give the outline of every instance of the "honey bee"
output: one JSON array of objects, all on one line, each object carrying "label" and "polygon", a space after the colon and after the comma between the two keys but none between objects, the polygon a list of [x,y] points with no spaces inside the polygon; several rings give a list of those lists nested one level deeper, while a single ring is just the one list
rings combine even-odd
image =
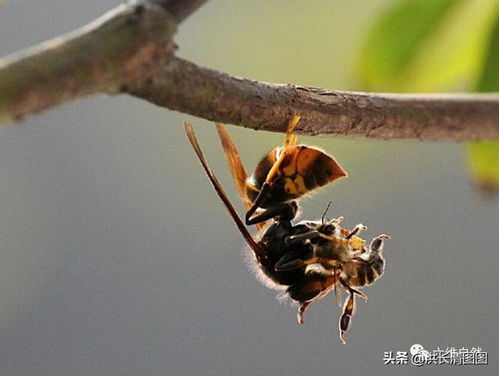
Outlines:
[{"label": "honey bee", "polygon": [[[373,239],[368,249],[366,249],[364,240],[356,235],[362,230],[368,229],[363,225],[358,223],[352,230],[347,232],[339,226],[343,217],[325,222],[310,221],[296,224],[295,233],[300,226],[306,227],[306,231],[288,238],[286,242],[295,241],[303,241],[311,246],[311,250],[304,256],[288,260],[284,257],[276,264],[275,269],[279,271],[287,271],[304,268],[305,279],[318,279],[317,275],[322,276],[325,283],[322,293],[331,291],[328,283],[334,283],[335,293],[339,294],[338,287],[340,283],[350,294],[343,307],[343,312],[339,321],[340,340],[346,344],[345,333],[349,326],[355,307],[355,294],[367,301],[367,296],[354,287],[367,287],[383,276],[385,261],[382,254],[385,239],[390,239],[389,235],[381,234]],[[313,301],[304,299],[305,297],[294,294],[294,289],[288,289],[289,296],[300,303],[298,314],[298,321],[303,324],[303,314]]]},{"label": "honey bee", "polygon": [[217,128],[228,163],[238,191],[247,209],[245,220],[247,225],[255,225],[259,228],[265,227],[262,223],[269,219],[282,215],[289,216],[290,213],[297,213],[297,205],[295,200],[316,188],[321,187],[347,175],[346,171],[338,164],[334,158],[319,149],[305,145],[297,145],[297,137],[293,132],[300,119],[299,115],[294,115],[289,122],[285,140],[283,146],[274,148],[263,157],[256,166],[252,174],[248,177],[235,146],[222,124],[217,123]]},{"label": "honey bee", "polygon": [[[339,284],[351,294],[344,305],[339,324],[341,341],[345,342],[344,333],[348,329],[355,305],[354,295],[368,298],[354,287],[362,287],[372,283],[383,275],[384,261],[382,256],[383,242],[387,235],[381,235],[373,240],[368,251],[365,247],[365,241],[356,235],[366,227],[360,224],[349,231],[340,227],[341,218],[325,221],[325,213],[320,221],[303,221],[295,225],[291,222],[296,216],[297,206],[295,199],[304,193],[287,196],[279,195],[276,203],[268,200],[276,195],[265,196],[267,210],[258,214],[256,223],[261,226],[259,233],[256,237],[252,236],[241,220],[207,162],[203,154],[191,125],[185,122],[184,126],[188,137],[210,181],[251,250],[256,264],[269,283],[282,290],[299,305],[297,316],[299,324],[304,322],[303,316],[308,307],[314,302],[324,297],[333,289],[339,296]],[[235,146],[229,136],[226,134],[221,137],[236,186],[247,207],[259,209],[262,201],[252,200],[247,192],[246,175]],[[288,165],[282,163],[270,167],[268,174],[275,174],[267,185],[267,192],[286,192],[279,188],[281,184],[285,185],[289,176],[281,170]],[[290,131],[288,131],[284,148],[289,146]],[[263,222],[270,218],[272,222],[263,228]],[[219,132],[225,132],[221,125],[217,125]],[[278,161],[283,155],[276,152]],[[300,161],[300,152],[294,158]],[[300,150],[317,150],[304,148]],[[282,181],[275,185],[279,178]],[[263,187],[268,182],[266,178]]]}]

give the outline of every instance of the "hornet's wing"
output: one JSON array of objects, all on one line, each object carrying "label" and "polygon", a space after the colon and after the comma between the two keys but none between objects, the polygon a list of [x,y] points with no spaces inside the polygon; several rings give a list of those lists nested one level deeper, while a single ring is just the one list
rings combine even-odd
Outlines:
[{"label": "hornet's wing", "polygon": [[226,156],[230,172],[231,172],[236,188],[246,208],[249,209],[252,205],[252,204],[247,195],[246,190],[246,186],[247,174],[238,152],[237,148],[228,133],[225,129],[224,125],[220,123],[216,123],[216,127]]},{"label": "hornet's wing", "polygon": [[[247,174],[238,152],[237,148],[232,139],[226,130],[223,124],[217,122],[216,125],[220,140],[227,160],[228,166],[234,181],[237,190],[245,206],[246,210],[249,210],[253,205],[252,201],[248,198],[247,191]],[[257,229],[260,230],[265,227],[265,222],[261,222],[256,224]]]}]

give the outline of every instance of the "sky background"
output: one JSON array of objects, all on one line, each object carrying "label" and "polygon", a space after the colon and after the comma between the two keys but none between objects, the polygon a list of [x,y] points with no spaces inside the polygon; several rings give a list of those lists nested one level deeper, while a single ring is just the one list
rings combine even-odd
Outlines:
[{"label": "sky background", "polygon": [[[319,218],[329,200],[334,200],[330,216],[344,215],[346,227],[361,222],[368,226],[367,238],[386,232],[393,236],[384,249],[387,265],[384,277],[363,291],[371,298],[368,303],[359,301],[346,346],[340,344],[336,327],[340,312],[331,296],[310,307],[305,326],[296,324],[295,307],[277,302],[275,294],[258,283],[243,261],[244,242],[211,187],[185,137],[182,126],[184,119],[193,122],[206,155],[232,200],[242,212],[213,126],[209,122],[163,109],[127,96],[110,97],[101,95],[64,105],[0,131],[0,374],[5,375],[210,375],[327,374],[490,375],[498,373],[499,265],[499,199],[484,199],[468,180],[463,144],[300,137],[301,142],[319,146],[334,155],[351,176],[303,201],[303,218]],[[391,1],[274,1],[212,0],[180,25],[176,39],[178,54],[203,66],[254,79],[348,90],[358,89],[352,69],[361,40],[377,15]],[[0,6],[0,56],[71,30],[91,20],[119,3],[113,0],[43,0],[10,0]],[[489,353],[489,366],[461,367],[384,366],[383,351],[406,351],[416,342],[430,350],[439,347],[480,347]],[[282,142],[282,135],[228,127],[249,170],[271,148]]]}]

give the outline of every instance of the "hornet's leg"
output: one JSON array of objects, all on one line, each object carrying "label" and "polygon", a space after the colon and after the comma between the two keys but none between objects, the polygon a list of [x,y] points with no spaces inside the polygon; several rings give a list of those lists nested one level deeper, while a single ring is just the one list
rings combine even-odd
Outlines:
[{"label": "hornet's leg", "polygon": [[[252,216],[258,207],[252,207],[246,214],[245,219],[246,225],[252,225],[260,223],[279,216],[283,219],[291,221],[296,215],[298,208],[296,202],[290,202],[286,203],[280,203],[266,209],[265,209],[258,214],[252,217]],[[251,209],[256,208],[253,210]]]},{"label": "hornet's leg", "polygon": [[293,251],[284,254],[276,263],[274,267],[275,271],[289,271],[299,269],[306,266],[305,262],[300,258],[300,253]]},{"label": "hornet's leg", "polygon": [[[254,218],[251,218],[257,209],[261,207],[261,205],[267,197],[275,177],[279,173],[279,169],[286,156],[286,148],[295,145],[297,140],[296,135],[291,134],[300,119],[299,115],[294,115],[292,119],[289,121],[288,128],[283,148],[281,154],[278,159],[277,159],[268,173],[265,181],[258,195],[253,204],[246,214],[246,224],[249,225],[265,221],[258,216]],[[277,216],[275,215],[270,215],[265,218],[267,219]]]},{"label": "hornet's leg", "polygon": [[320,263],[321,259],[314,257],[305,260],[301,259],[295,254],[286,254],[279,259],[275,266],[275,271],[289,271],[294,270],[311,265],[315,264]]},{"label": "hornet's leg", "polygon": [[289,121],[284,144],[284,148],[295,145],[297,142],[297,137],[293,132],[301,117],[295,114]]},{"label": "hornet's leg", "polygon": [[[250,209],[246,212],[245,219],[247,225],[259,223],[257,222],[263,222],[263,220],[259,221],[255,221],[255,219],[251,219],[251,218],[255,212],[266,198],[271,188],[271,185],[265,182],[262,187],[258,195]],[[252,223],[249,222],[254,222]]]}]

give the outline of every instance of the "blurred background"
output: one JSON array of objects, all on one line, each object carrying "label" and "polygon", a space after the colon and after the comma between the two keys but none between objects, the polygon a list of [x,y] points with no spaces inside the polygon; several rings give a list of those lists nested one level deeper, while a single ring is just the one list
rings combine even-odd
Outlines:
[{"label": "blurred background", "polygon": [[[330,296],[311,307],[304,326],[296,324],[295,307],[277,302],[275,294],[258,283],[243,261],[244,243],[202,171],[184,135],[182,121],[193,122],[206,155],[235,205],[243,212],[228,171],[213,125],[203,120],[175,113],[126,96],[96,96],[51,110],[0,131],[0,374],[5,375],[188,375],[341,374],[488,375],[498,374],[499,258],[499,201],[493,190],[496,175],[490,167],[498,146],[492,143],[470,146],[454,143],[301,137],[303,143],[317,145],[334,155],[351,176],[303,201],[303,218],[319,218],[329,200],[334,200],[329,216],[345,216],[344,225],[368,224],[368,238],[383,232],[393,235],[385,250],[387,265],[385,276],[366,290],[370,302],[359,301],[346,347],[339,342],[337,328],[340,311]],[[346,90],[419,91],[494,90],[495,65],[486,62],[495,52],[488,47],[499,2],[490,0],[455,1],[325,0],[314,1],[212,0],[181,24],[176,38],[178,54],[203,66],[254,79]],[[0,55],[4,55],[81,26],[119,3],[115,0],[44,0],[11,0],[0,5]],[[488,352],[489,366],[441,366],[383,365],[384,351],[407,351],[416,342],[429,350],[450,347],[479,347]],[[264,153],[282,141],[282,135],[228,127],[250,171]],[[468,159],[473,148],[478,149],[478,162]],[[475,167],[470,176],[467,166]]]}]

